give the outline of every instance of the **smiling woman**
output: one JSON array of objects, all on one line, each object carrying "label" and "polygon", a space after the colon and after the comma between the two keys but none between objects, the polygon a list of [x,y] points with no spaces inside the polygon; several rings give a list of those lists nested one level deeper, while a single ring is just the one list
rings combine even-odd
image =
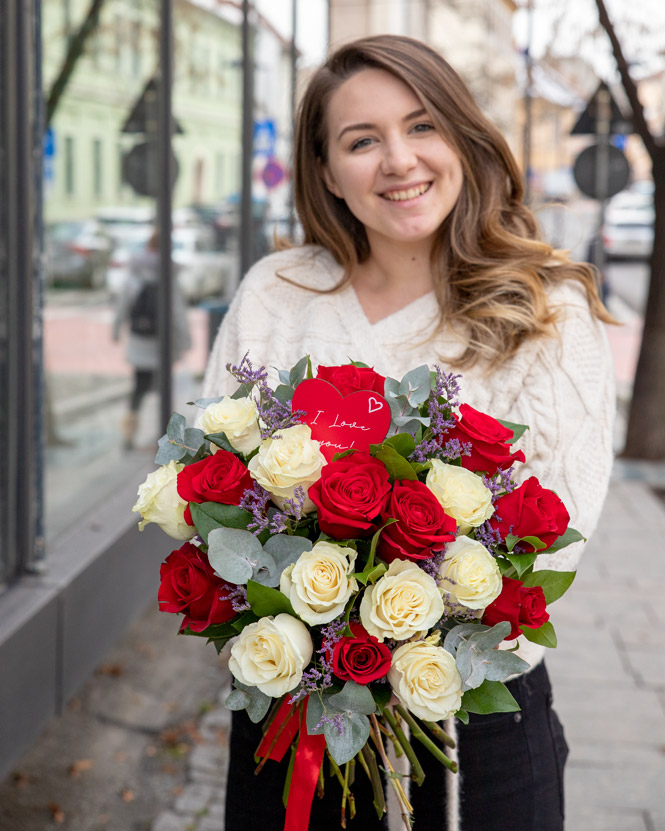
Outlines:
[{"label": "smiling woman", "polygon": [[[203,394],[213,397],[234,392],[226,364],[239,364],[245,354],[277,383],[276,367],[292,367],[301,355],[309,353],[313,364],[335,367],[356,359],[374,368],[376,377],[402,378],[413,366],[464,368],[464,399],[477,411],[531,426],[520,442],[527,461],[515,475],[517,479],[542,478],[571,509],[571,523],[588,538],[598,519],[611,469],[613,392],[611,359],[600,320],[610,320],[597,296],[594,271],[541,241],[533,215],[523,204],[522,176],[504,138],[482,114],[458,75],[442,57],[423,43],[397,36],[377,36],[342,45],[310,79],[296,121],[294,159],[296,205],[305,236],[303,246],[290,245],[257,263],[245,277],[220,330],[207,369]],[[519,654],[531,668],[507,684],[523,710],[519,719],[506,712],[458,726],[461,777],[446,780],[441,764],[421,759],[428,777],[410,792],[417,831],[506,831],[560,831],[563,827],[563,765],[568,750],[554,710],[542,648],[519,637]],[[484,522],[494,509],[490,499],[479,514],[469,515],[468,470],[433,459],[425,482],[392,482],[399,498],[389,514],[397,520],[382,535],[377,554],[395,573],[405,569],[435,589],[431,601],[465,589],[461,572],[444,585],[426,574],[409,548],[410,518],[417,517],[420,531],[412,544],[418,555]],[[281,829],[282,774],[263,769],[260,800],[247,801],[244,789],[261,732],[234,713],[225,826],[228,831]],[[426,678],[444,677],[445,667],[431,665],[417,625],[408,656],[393,652],[390,682],[397,697],[419,695],[404,680],[416,666]],[[353,825],[363,831],[387,828],[372,808],[372,789],[359,770],[353,788],[357,813]],[[330,511],[323,523],[342,521],[347,515],[324,464],[312,497]],[[315,800],[310,827],[325,831],[339,827],[338,794],[329,782],[322,800]],[[543,555],[547,568],[564,571],[574,568],[581,552],[579,543],[561,553]],[[466,583],[497,580],[489,556],[477,554],[476,569]],[[451,505],[435,516],[428,506],[436,490],[445,490]],[[365,630],[375,625],[360,606],[359,615]]]}]

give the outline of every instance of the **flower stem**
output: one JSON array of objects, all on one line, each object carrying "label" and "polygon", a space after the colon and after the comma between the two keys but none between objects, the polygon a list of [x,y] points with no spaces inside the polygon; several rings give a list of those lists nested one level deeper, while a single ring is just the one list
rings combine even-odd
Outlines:
[{"label": "flower stem", "polygon": [[434,742],[424,733],[419,725],[407,710],[401,705],[396,705],[395,708],[402,718],[406,721],[410,728],[412,736],[422,743],[438,760],[453,772],[456,773],[458,769],[457,763],[448,758]]},{"label": "flower stem", "polygon": [[443,729],[440,725],[435,722],[428,721],[424,721],[425,726],[431,731],[433,735],[443,743],[452,749],[456,748],[456,743]]},{"label": "flower stem", "polygon": [[401,814],[407,831],[411,831],[412,825],[412,817],[413,809],[394,769],[387,754],[381,738],[381,732],[379,728],[377,719],[375,714],[370,715],[371,733],[372,737],[381,757],[390,780],[402,809]]},{"label": "flower stem", "polygon": [[385,797],[380,772],[377,763],[375,755],[369,744],[365,744],[361,750],[359,757],[372,785],[374,798],[373,802],[379,819],[386,813]]},{"label": "flower stem", "polygon": [[412,747],[393,713],[387,706],[382,713],[390,725],[396,739],[408,758],[411,765],[412,778],[418,786],[422,785],[425,778],[425,773]]}]

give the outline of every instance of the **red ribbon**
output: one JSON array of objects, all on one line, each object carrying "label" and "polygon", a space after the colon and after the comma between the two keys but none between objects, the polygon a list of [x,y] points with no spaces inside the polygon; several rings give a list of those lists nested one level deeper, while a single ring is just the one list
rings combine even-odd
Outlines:
[{"label": "red ribbon", "polygon": [[[309,697],[305,699],[301,721],[298,708],[290,706],[286,697],[261,742],[256,755],[261,758],[266,756],[278,762],[282,760],[287,750],[300,730],[298,742],[287,803],[284,831],[308,831],[312,802],[322,763],[326,745],[324,735],[309,735],[306,728],[306,714]],[[276,736],[278,737],[271,749]]]}]

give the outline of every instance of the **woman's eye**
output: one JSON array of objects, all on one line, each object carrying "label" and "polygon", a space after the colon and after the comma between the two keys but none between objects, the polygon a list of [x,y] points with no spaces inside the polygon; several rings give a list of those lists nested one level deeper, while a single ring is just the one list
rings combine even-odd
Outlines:
[{"label": "woman's eye", "polygon": [[367,138],[362,138],[357,140],[351,145],[350,150],[352,151],[366,147],[370,145],[373,139]]},{"label": "woman's eye", "polygon": [[425,132],[432,131],[435,129],[433,124],[429,123],[418,123],[412,128],[414,132]]}]

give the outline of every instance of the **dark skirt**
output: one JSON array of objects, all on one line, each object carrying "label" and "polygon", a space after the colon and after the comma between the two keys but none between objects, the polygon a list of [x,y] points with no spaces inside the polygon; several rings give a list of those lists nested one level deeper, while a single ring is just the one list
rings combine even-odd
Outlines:
[{"label": "dark skirt", "polygon": [[[460,769],[462,831],[563,831],[563,769],[568,750],[562,727],[552,707],[551,687],[545,666],[541,663],[530,672],[506,684],[522,708],[519,713],[471,716],[469,726],[457,723]],[[255,827],[265,831],[282,831],[284,823],[282,794],[287,760],[279,764],[269,760],[255,779],[253,755],[261,738],[260,727],[251,723],[245,713],[233,713],[226,805],[226,831],[244,831]],[[410,798],[414,808],[414,831],[446,831],[446,803],[445,768],[415,741],[414,747],[427,775],[422,787],[412,785]],[[356,818],[346,824],[350,831],[385,831],[388,821],[377,819],[372,803],[372,791],[367,777],[358,764],[353,790],[357,811]],[[327,778],[324,799],[314,797],[310,827],[316,831],[339,831],[341,790],[336,782]]]}]

